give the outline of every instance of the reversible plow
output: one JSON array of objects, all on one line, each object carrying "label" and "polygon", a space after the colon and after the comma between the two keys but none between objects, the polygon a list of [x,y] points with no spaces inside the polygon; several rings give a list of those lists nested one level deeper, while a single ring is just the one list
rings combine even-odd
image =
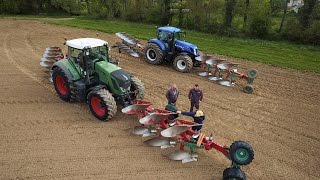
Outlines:
[{"label": "reversible plow", "polygon": [[119,53],[125,52],[126,53],[134,57],[140,57],[143,51],[143,47],[142,44],[140,44],[138,40],[132,37],[126,33],[124,32],[120,32],[115,34],[122,40],[122,42],[118,42],[114,47],[118,47]]},{"label": "reversible plow", "polygon": [[167,155],[169,159],[179,161],[186,163],[197,161],[198,156],[197,151],[199,149],[204,149],[208,151],[214,149],[220,152],[231,161],[231,166],[223,171],[223,179],[238,179],[242,180],[246,179],[245,173],[240,168],[241,166],[250,164],[254,158],[254,152],[250,144],[244,141],[235,141],[229,146],[223,145],[217,142],[213,137],[213,135],[207,136],[199,131],[192,130],[192,127],[201,125],[187,120],[183,120],[179,118],[177,113],[172,112],[165,110],[154,108],[151,102],[138,100],[135,104],[122,109],[122,113],[129,115],[137,115],[139,120],[140,126],[136,126],[133,130],[133,134],[142,136],[143,137],[147,137],[154,136],[154,137],[145,141],[148,146],[159,147],[162,149],[174,147],[179,144],[179,149],[172,152]]},{"label": "reversible plow", "polygon": [[60,47],[47,47],[41,59],[40,60],[40,66],[45,67],[45,72],[47,72],[49,76],[49,81],[52,82],[52,68],[54,63],[64,58],[64,56]]},{"label": "reversible plow", "polygon": [[258,73],[256,69],[250,69],[246,74],[238,72],[236,68],[237,68],[239,64],[227,62],[226,60],[217,59],[211,56],[203,55],[205,56],[200,56],[195,59],[200,62],[200,66],[201,70],[198,74],[199,76],[206,77],[211,81],[214,81],[221,85],[225,86],[230,87],[237,85],[236,80],[245,80],[247,84],[243,87],[243,91],[246,93],[252,93],[253,91],[253,82],[256,77],[257,77],[257,73]]}]

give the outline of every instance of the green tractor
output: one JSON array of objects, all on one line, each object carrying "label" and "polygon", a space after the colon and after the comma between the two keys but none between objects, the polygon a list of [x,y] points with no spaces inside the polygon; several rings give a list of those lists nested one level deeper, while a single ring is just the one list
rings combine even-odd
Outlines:
[{"label": "green tractor", "polygon": [[131,105],[138,99],[143,99],[144,95],[144,87],[141,81],[136,77],[129,74],[116,65],[119,63],[115,61],[108,55],[109,48],[107,42],[99,39],[91,38],[81,38],[79,39],[67,40],[68,52],[67,58],[55,62],[52,66],[52,80],[56,91],[60,98],[65,101],[78,101],[87,102],[91,111],[95,117],[103,121],[110,120],[117,112],[117,102],[124,107]]}]

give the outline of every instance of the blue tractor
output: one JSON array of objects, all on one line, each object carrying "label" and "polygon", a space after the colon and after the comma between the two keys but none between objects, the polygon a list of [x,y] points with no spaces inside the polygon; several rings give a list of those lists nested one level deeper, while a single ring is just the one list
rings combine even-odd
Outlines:
[{"label": "blue tractor", "polygon": [[173,64],[175,69],[180,72],[190,72],[193,66],[197,66],[199,62],[194,59],[200,55],[197,47],[193,44],[183,41],[181,37],[185,37],[186,33],[175,27],[165,26],[167,27],[162,27],[158,28],[158,37],[154,39],[149,40],[147,45],[145,48],[145,61],[148,63],[157,65],[162,63],[165,61]]}]

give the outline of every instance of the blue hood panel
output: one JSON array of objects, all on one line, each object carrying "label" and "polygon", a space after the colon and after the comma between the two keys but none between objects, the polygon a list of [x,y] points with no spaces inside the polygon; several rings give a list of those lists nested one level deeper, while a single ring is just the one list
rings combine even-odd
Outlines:
[{"label": "blue hood panel", "polygon": [[[175,42],[175,46],[180,48],[181,49],[185,52],[187,52],[197,56],[197,54],[196,55],[194,50],[197,50],[197,45],[196,47],[195,45],[188,42],[183,41],[179,40],[176,40]],[[195,52],[197,53],[199,51]]]}]

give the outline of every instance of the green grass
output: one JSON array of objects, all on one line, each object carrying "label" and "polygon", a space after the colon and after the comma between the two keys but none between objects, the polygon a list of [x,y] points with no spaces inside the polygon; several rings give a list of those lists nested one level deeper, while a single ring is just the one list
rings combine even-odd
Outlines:
[{"label": "green grass", "polygon": [[[285,67],[295,69],[313,72],[320,73],[320,47],[316,46],[300,45],[287,42],[280,42],[261,40],[224,37],[203,33],[188,31],[186,40],[197,45],[201,51],[211,54],[218,54],[233,57],[245,59],[252,61],[268,64],[281,67]],[[155,37],[156,33],[156,29],[154,25],[117,21],[94,20],[81,18],[68,19],[50,18],[40,19],[43,21],[56,24],[82,28],[96,30],[108,33],[126,32],[137,38],[146,40]]]}]

